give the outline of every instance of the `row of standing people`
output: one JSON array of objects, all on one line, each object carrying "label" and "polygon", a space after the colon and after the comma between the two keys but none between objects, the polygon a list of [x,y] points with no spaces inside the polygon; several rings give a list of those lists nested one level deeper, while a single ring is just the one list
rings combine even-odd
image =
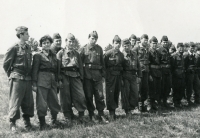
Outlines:
[{"label": "row of standing people", "polygon": [[[141,44],[135,47],[130,46],[135,36],[122,40],[116,35],[113,40],[113,48],[107,51],[103,54],[102,48],[96,44],[98,37],[97,31],[91,32],[88,37],[89,42],[78,50],[78,52],[74,50],[74,44],[75,36],[69,33],[65,41],[67,46],[62,49],[55,46],[55,43],[60,44],[61,40],[60,34],[55,34],[52,38],[47,35],[42,37],[39,42],[43,51],[32,52],[30,46],[25,42],[29,40],[28,28],[19,26],[16,30],[20,42],[9,48],[4,58],[3,67],[9,78],[10,82],[9,112],[10,126],[12,130],[16,131],[16,120],[20,118],[19,108],[21,107],[23,114],[22,115],[26,129],[31,129],[30,117],[34,116],[34,106],[32,90],[36,91],[36,106],[41,130],[46,127],[45,117],[47,113],[47,108],[50,109],[52,125],[57,125],[57,114],[61,109],[65,119],[65,123],[70,124],[73,118],[72,103],[79,113],[79,118],[80,122],[88,122],[84,117],[84,112],[87,108],[91,121],[96,123],[100,121],[106,123],[110,122],[104,116],[104,111],[105,106],[103,90],[103,83],[105,80],[106,86],[106,104],[110,114],[109,118],[111,121],[115,119],[115,111],[118,106],[118,97],[121,90],[122,107],[127,115],[130,115],[130,111],[139,106],[140,111],[144,111],[144,101],[148,98],[150,99],[147,108],[148,110],[157,109],[156,104],[156,100],[159,106],[162,101],[166,106],[166,100],[172,86],[174,91],[174,103],[180,104],[180,98],[182,98],[182,89],[185,83],[184,79],[186,74],[189,78],[186,82],[187,98],[189,99],[193,90],[196,92],[194,96],[197,96],[197,80],[196,55],[193,60],[192,43],[190,49],[183,59],[183,52],[181,43],[177,47],[178,51],[171,58],[166,47],[168,39],[165,35],[161,41],[162,47],[157,47],[157,40],[154,36],[150,41],[151,48],[148,47],[148,37],[145,33],[141,38]],[[95,109],[99,110],[97,119],[94,114]],[[59,104],[57,94],[58,90],[60,98],[60,106]],[[123,48],[123,52],[120,52],[121,43]],[[95,98],[95,107],[93,101],[93,95]],[[139,88],[137,83],[141,83]]]}]

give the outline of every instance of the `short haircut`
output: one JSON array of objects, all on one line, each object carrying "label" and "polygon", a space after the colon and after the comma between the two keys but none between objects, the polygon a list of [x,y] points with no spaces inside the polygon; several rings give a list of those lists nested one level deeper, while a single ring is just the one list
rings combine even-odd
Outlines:
[{"label": "short haircut", "polygon": [[15,35],[19,38],[21,37],[19,36],[21,35],[19,34],[24,35],[24,33],[23,33],[18,34]]},{"label": "short haircut", "polygon": [[41,37],[39,41],[40,42],[40,46],[42,46],[42,42],[47,41],[45,40],[49,40],[51,44],[53,43],[53,39],[48,35],[44,35],[46,36]]}]

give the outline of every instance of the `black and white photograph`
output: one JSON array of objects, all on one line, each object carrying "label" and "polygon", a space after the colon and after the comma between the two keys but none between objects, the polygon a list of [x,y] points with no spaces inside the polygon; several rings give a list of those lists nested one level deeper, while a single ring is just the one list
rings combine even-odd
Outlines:
[{"label": "black and white photograph", "polygon": [[184,137],[188,138],[200,137],[200,18],[200,0],[194,0],[78,0],[0,0],[0,67],[0,137],[5,138],[138,138]]}]

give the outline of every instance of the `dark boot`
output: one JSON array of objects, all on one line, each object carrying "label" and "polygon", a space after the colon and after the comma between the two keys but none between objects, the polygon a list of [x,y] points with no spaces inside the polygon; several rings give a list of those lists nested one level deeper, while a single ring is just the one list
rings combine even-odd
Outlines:
[{"label": "dark boot", "polygon": [[39,117],[40,129],[41,131],[47,129],[47,125],[45,120],[45,116],[41,116],[43,117]]},{"label": "dark boot", "polygon": [[79,122],[82,124],[87,124],[88,122],[88,121],[84,116],[84,112],[79,112]]},{"label": "dark boot", "polygon": [[14,120],[10,120],[10,130],[14,133],[18,132],[17,131],[16,126],[16,121]]},{"label": "dark boot", "polygon": [[112,122],[114,121],[116,117],[115,112],[115,110],[109,110],[109,121]]},{"label": "dark boot", "polygon": [[125,110],[126,116],[127,118],[128,116],[128,118],[132,116],[131,112],[129,111],[131,110]]},{"label": "dark boot", "polygon": [[59,123],[57,121],[57,114],[51,116],[50,126],[53,128],[55,128],[59,126]]},{"label": "dark boot", "polygon": [[29,131],[32,129],[32,126],[30,122],[30,117],[29,116],[25,116],[24,114],[23,119],[23,120],[25,127],[26,130]]},{"label": "dark boot", "polygon": [[139,107],[138,108],[140,112],[144,112],[144,103],[142,102],[137,103],[139,104]]},{"label": "dark boot", "polygon": [[102,109],[101,111],[98,111],[99,118],[98,116],[99,122],[105,123],[103,124],[108,124],[110,122],[104,117],[104,113]]}]

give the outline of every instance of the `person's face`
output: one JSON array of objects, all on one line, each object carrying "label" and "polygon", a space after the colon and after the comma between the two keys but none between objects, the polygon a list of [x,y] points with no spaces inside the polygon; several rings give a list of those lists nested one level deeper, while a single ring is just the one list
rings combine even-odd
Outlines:
[{"label": "person's face", "polygon": [[156,49],[157,47],[157,42],[151,42],[150,44],[153,49]]},{"label": "person's face", "polygon": [[98,39],[92,36],[90,36],[89,40],[89,44],[94,45],[96,44],[97,40]]},{"label": "person's face", "polygon": [[195,47],[191,47],[191,45],[189,49],[192,54],[195,50]]},{"label": "person's face", "polygon": [[129,52],[131,48],[131,45],[130,44],[126,44],[122,46],[124,47],[122,48],[124,48],[125,52]]},{"label": "person's face", "polygon": [[74,40],[68,39],[66,41],[66,45],[68,48],[68,49],[72,50],[74,46]]},{"label": "person's face", "polygon": [[130,41],[132,46],[134,46],[136,44],[136,40],[132,38],[131,39]]},{"label": "person's face", "polygon": [[37,50],[38,44],[38,42],[35,42],[32,47],[33,50]]},{"label": "person's face", "polygon": [[144,38],[142,38],[141,41],[142,46],[147,47],[148,45],[148,39]]},{"label": "person's face", "polygon": [[180,47],[176,50],[178,50],[178,52],[183,53],[184,51],[184,47]]},{"label": "person's face", "polygon": [[186,53],[188,51],[190,47],[189,46],[185,46],[185,49],[184,49]]},{"label": "person's face", "polygon": [[50,41],[47,39],[43,41],[42,44],[42,49],[45,50],[49,50],[51,45]]},{"label": "person's face", "polygon": [[168,48],[168,41],[162,41],[161,43],[164,48]]},{"label": "person's face", "polygon": [[60,37],[59,39],[55,39],[54,38],[53,43],[56,44],[57,47],[61,47],[62,41]]},{"label": "person's face", "polygon": [[114,41],[113,45],[114,49],[119,50],[121,46],[121,43],[116,41]]},{"label": "person's face", "polygon": [[29,35],[28,31],[25,31],[24,34],[20,34],[20,38],[25,41],[28,41],[30,36]]}]

